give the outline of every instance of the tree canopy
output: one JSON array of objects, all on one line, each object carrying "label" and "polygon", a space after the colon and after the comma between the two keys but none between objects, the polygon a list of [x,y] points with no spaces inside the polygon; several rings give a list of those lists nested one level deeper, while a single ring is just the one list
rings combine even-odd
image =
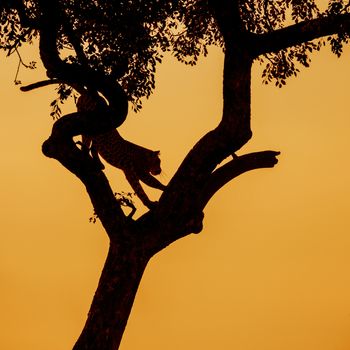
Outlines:
[{"label": "tree canopy", "polygon": [[170,51],[180,60],[189,64],[194,64],[200,55],[207,52],[207,46],[219,41],[220,37],[204,3],[173,1],[115,1],[111,2],[103,1],[52,1],[47,9],[38,1],[13,2],[9,1],[2,5],[1,18],[1,48],[11,55],[22,45],[40,36],[40,32],[50,30],[43,22],[45,17],[57,17],[57,28],[51,28],[57,31],[57,47],[65,62],[85,65],[94,70],[101,71],[119,80],[137,110],[141,107],[140,101],[141,97],[149,97],[155,86],[155,69],[157,62],[161,62],[163,52]]},{"label": "tree canopy", "polygon": [[[101,71],[116,78],[127,92],[136,110],[141,109],[141,97],[149,97],[155,86],[155,71],[157,62],[161,62],[163,53],[169,51],[181,62],[193,65],[202,54],[206,55],[208,46],[213,45],[226,46],[217,26],[218,21],[213,16],[211,9],[227,2],[221,1],[213,3],[203,0],[196,0],[113,1],[78,1],[54,0],[45,10],[45,2],[38,0],[17,1],[7,0],[0,5],[1,12],[0,23],[0,47],[10,56],[23,45],[40,37],[40,32],[49,30],[43,23],[45,15],[57,17],[57,47],[61,56],[65,62],[86,65],[92,69]],[[269,33],[303,22],[318,19],[320,24],[323,19],[342,15],[346,15],[349,11],[348,1],[334,0],[330,1],[326,10],[321,12],[316,1],[310,0],[306,1],[292,0],[285,1],[252,0],[238,2],[241,25],[236,18],[232,16],[232,28],[239,26],[248,33],[267,38]],[[314,50],[319,50],[325,39],[309,42],[312,37],[303,39],[292,46],[271,48],[255,55],[265,64],[263,78],[266,83],[273,80],[278,86],[285,84],[286,79],[299,71],[298,65],[309,66],[310,62],[309,54]],[[333,52],[340,56],[342,50],[342,45],[348,41],[349,33],[343,30],[328,40]],[[335,34],[334,29],[322,35]]]}]

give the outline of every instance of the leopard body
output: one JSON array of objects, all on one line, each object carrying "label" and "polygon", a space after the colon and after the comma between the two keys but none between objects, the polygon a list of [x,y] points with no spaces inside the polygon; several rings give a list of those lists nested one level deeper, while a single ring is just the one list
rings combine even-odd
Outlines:
[{"label": "leopard body", "polygon": [[[139,198],[145,206],[150,208],[155,204],[148,197],[140,183],[141,181],[149,186],[157,189],[164,190],[166,186],[153,176],[160,175],[161,171],[159,151],[153,151],[128,141],[123,138],[116,129],[92,136],[82,135],[82,142],[87,148],[91,150],[92,157],[101,165],[98,154],[108,163],[113,166],[122,170],[125,175],[127,180]],[[81,96],[78,100],[77,104],[78,110],[88,111],[96,109],[96,102],[87,96]]]}]

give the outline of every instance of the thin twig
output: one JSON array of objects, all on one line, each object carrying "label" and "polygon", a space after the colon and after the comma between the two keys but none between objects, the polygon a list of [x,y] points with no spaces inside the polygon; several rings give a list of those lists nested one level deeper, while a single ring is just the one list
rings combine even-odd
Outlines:
[{"label": "thin twig", "polygon": [[16,74],[15,75],[14,82],[15,84],[19,84],[19,81],[17,79],[18,77],[21,64],[21,63],[20,59],[17,66]]},{"label": "thin twig", "polygon": [[31,66],[25,63],[24,62],[17,48],[15,48],[15,51],[19,59],[20,63],[21,64],[26,68],[31,68]]},{"label": "thin twig", "polygon": [[33,64],[26,64],[23,60],[17,47],[14,48],[14,49],[17,55],[19,60],[15,76],[14,80],[15,84],[20,84],[20,81],[18,79],[19,72],[20,70],[20,66],[22,65],[26,68],[33,69],[35,67],[35,63],[34,62],[30,62]]}]

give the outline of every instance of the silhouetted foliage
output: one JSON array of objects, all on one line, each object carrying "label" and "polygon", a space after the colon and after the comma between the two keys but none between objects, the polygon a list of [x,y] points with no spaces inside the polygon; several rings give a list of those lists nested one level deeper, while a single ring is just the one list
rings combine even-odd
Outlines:
[{"label": "silhouetted foliage", "polygon": [[[66,62],[87,63],[91,68],[102,71],[118,80],[127,92],[136,110],[141,109],[141,97],[149,97],[155,86],[155,76],[156,64],[161,62],[164,52],[169,51],[180,61],[193,66],[201,55],[206,55],[208,46],[217,45],[224,47],[224,42],[208,7],[208,2],[204,0],[187,0],[167,1],[163,0],[141,1],[92,1],[88,0],[76,1],[61,0],[57,2],[61,19],[57,44]],[[328,9],[322,14],[315,1],[283,0],[272,1],[266,0],[250,1],[240,1],[240,14],[246,30],[252,33],[259,34],[269,33],[295,23],[328,16],[333,16],[349,12],[349,2],[337,0],[330,1]],[[37,37],[40,24],[40,1],[34,0],[21,1],[7,0],[1,2],[0,26],[0,48],[6,51],[9,56],[14,53],[25,43],[30,43]],[[319,50],[324,42],[322,38],[314,42],[303,42],[296,46],[273,52],[263,54],[259,58],[265,65],[263,76],[265,82],[275,81],[276,85],[281,86],[285,84],[287,78],[298,73],[300,65],[308,67],[310,63],[309,54],[315,50]],[[349,33],[340,33],[328,38],[334,54],[341,55],[342,46],[349,38]],[[83,49],[80,55],[74,50],[73,36]]]}]

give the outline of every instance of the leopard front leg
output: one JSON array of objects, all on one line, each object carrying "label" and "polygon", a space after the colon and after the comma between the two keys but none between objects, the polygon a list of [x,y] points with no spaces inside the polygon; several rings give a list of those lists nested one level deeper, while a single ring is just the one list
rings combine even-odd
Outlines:
[{"label": "leopard front leg", "polygon": [[164,191],[166,188],[166,186],[164,185],[157,179],[150,174],[148,173],[144,173],[139,175],[140,176],[140,180],[150,187],[158,189]]},{"label": "leopard front leg", "polygon": [[143,204],[150,209],[152,209],[157,203],[150,200],[140,184],[139,180],[134,172],[130,171],[124,171],[127,180]]}]

